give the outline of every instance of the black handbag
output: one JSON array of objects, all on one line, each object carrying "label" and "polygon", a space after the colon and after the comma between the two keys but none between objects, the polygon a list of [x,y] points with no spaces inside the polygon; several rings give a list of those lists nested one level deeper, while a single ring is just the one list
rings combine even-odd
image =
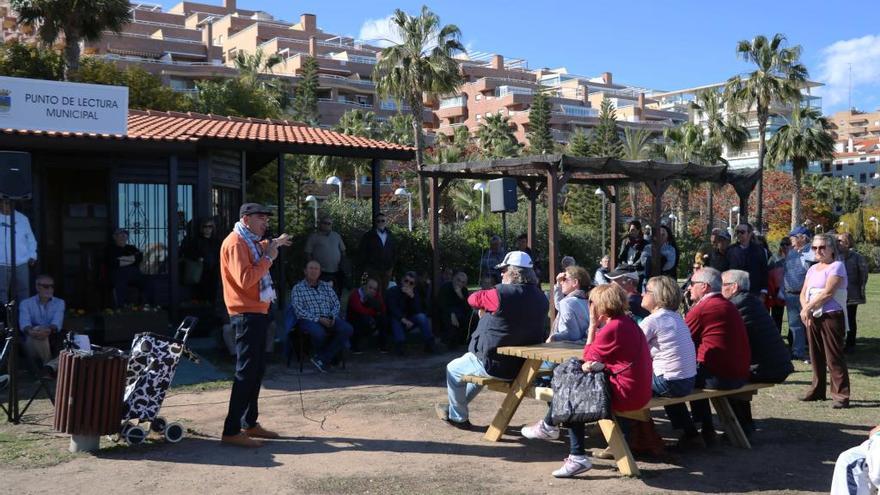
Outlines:
[{"label": "black handbag", "polygon": [[611,418],[611,399],[607,376],[604,371],[592,372],[584,372],[581,367],[583,363],[580,359],[572,358],[554,369],[552,381],[553,399],[551,405],[551,416],[555,425],[575,423],[587,423]]}]

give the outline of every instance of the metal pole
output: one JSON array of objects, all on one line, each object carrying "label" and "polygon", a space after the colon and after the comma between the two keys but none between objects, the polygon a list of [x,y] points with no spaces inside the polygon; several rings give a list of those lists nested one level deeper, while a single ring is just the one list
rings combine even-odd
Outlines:
[{"label": "metal pole", "polygon": [[339,202],[341,203],[343,199],[343,185],[341,181],[341,179],[339,185],[338,183],[338,188]]},{"label": "metal pole", "polygon": [[485,189],[482,189],[481,192],[481,204],[480,213],[482,217],[484,215],[485,197]]},{"label": "metal pole", "polygon": [[17,315],[19,302],[15,296],[17,292],[17,275],[15,234],[16,235],[15,223],[16,201],[9,200],[10,208],[10,249],[11,289],[7,302],[7,327],[11,337],[8,361],[8,372],[9,376],[8,391],[8,403],[7,410],[8,422],[19,423],[18,404],[17,369],[18,337]]},{"label": "metal pole", "polygon": [[313,202],[314,223],[314,227],[317,228],[318,224],[318,207],[317,200]]},{"label": "metal pole", "polygon": [[413,226],[412,205],[412,193],[407,194],[408,202],[408,228],[410,232],[413,230]]}]

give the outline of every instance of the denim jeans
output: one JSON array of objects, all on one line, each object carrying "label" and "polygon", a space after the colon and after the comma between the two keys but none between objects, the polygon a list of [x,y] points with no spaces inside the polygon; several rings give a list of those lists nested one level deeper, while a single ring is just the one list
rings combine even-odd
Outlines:
[{"label": "denim jeans", "polygon": [[[653,395],[656,397],[682,397],[690,394],[693,390],[696,377],[676,380],[667,380],[662,376],[653,375],[652,388]],[[684,428],[690,420],[687,415],[687,410],[666,405],[665,410],[673,428],[680,429]]]},{"label": "denim jeans", "polygon": [[462,422],[468,420],[468,405],[481,391],[482,387],[471,383],[462,382],[461,378],[466,375],[489,376],[479,358],[472,353],[469,352],[455,359],[448,363],[446,369],[448,400],[448,416],[451,421]]},{"label": "denim jeans", "polygon": [[[426,344],[433,344],[433,337],[430,319],[423,313],[418,313],[408,318],[408,319],[413,322],[414,326],[420,330]],[[394,318],[391,322],[392,338],[395,343],[403,343],[405,340],[405,335],[406,329],[402,322],[398,319]]]},{"label": "denim jeans", "polygon": [[805,359],[808,355],[806,333],[805,327],[800,317],[801,307],[799,294],[791,294],[786,292],[785,296],[786,310],[789,327],[789,330],[792,336],[792,358]]},{"label": "denim jeans", "polygon": [[271,320],[267,314],[247,313],[242,315],[235,315],[230,317],[230,323],[233,329],[235,337],[236,361],[236,370],[230,398],[228,412],[224,425],[223,435],[236,435],[244,428],[251,428],[257,424],[258,412],[258,399],[265,368],[266,331]]},{"label": "denim jeans", "polygon": [[[329,364],[337,355],[341,351],[350,346],[350,339],[353,333],[353,328],[349,323],[340,318],[336,318],[332,327],[328,329],[317,322],[302,320],[298,322],[299,328],[310,336],[314,355],[318,359],[325,363]],[[332,334],[328,340],[328,330],[331,330]]]}]

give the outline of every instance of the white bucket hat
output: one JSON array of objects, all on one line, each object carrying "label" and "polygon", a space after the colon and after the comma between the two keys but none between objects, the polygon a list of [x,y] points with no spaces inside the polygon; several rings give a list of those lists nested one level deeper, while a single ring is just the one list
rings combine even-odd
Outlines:
[{"label": "white bucket hat", "polygon": [[522,251],[512,251],[507,253],[503,261],[494,267],[498,269],[508,266],[515,266],[525,268],[532,268],[533,266],[531,257],[526,253]]}]

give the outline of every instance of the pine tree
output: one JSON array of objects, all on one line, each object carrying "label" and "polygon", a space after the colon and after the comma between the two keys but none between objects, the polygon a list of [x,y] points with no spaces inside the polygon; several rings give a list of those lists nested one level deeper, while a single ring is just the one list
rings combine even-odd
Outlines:
[{"label": "pine tree", "polygon": [[318,76],[318,63],[315,57],[306,57],[303,64],[300,79],[295,91],[294,106],[294,118],[297,120],[313,126],[317,125],[319,119],[317,95],[319,85]]},{"label": "pine tree", "polygon": [[616,111],[610,99],[606,97],[602,102],[600,108],[599,122],[590,137],[590,155],[598,157],[613,157],[620,158],[623,154],[623,144],[618,133],[617,126]]},{"label": "pine tree", "polygon": [[[563,205],[563,214],[572,224],[587,225],[597,229],[601,229],[601,197],[595,195],[593,187],[580,184],[568,184],[566,190]],[[577,130],[570,140],[567,153],[574,156],[591,156],[591,140],[583,131]]]},{"label": "pine tree", "polygon": [[529,143],[529,149],[531,154],[543,154],[552,153],[554,149],[554,142],[550,130],[551,109],[547,96],[543,91],[537,91],[534,96],[529,112],[529,120],[528,124],[529,128],[527,135]]}]

